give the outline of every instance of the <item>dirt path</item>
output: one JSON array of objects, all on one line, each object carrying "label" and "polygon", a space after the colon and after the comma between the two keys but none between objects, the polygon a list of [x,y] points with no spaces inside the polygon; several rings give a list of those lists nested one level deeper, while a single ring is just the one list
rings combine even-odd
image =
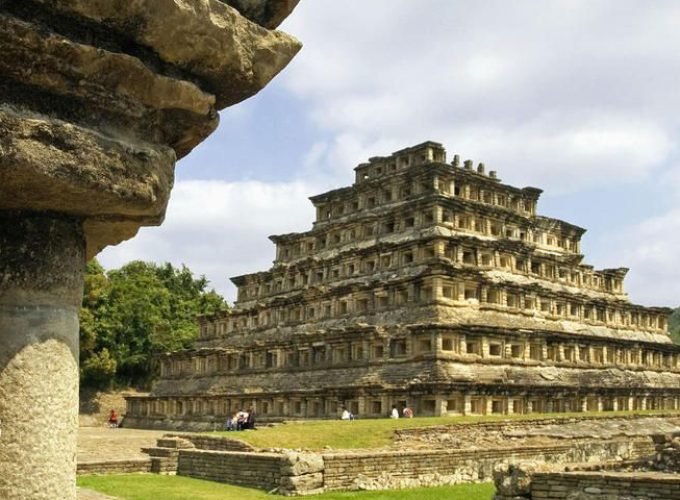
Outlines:
[{"label": "dirt path", "polygon": [[113,429],[103,426],[99,427],[83,427],[79,428],[78,445],[78,462],[88,462],[149,457],[141,452],[142,447],[154,446],[157,438],[162,436],[167,431],[161,431],[130,429],[123,428]]}]

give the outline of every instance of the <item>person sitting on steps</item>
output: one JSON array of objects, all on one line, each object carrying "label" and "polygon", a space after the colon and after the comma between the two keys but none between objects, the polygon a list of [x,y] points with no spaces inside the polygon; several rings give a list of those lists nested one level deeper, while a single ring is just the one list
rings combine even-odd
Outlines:
[{"label": "person sitting on steps", "polygon": [[111,409],[108,421],[108,426],[111,428],[117,428],[118,426],[118,417],[114,409]]}]

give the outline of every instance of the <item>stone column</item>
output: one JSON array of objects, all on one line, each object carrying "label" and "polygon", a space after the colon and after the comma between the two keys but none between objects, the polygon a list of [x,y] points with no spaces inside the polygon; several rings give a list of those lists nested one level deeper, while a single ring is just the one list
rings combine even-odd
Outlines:
[{"label": "stone column", "polygon": [[462,414],[465,415],[470,415],[472,410],[471,396],[468,394],[464,394],[463,399],[463,403]]},{"label": "stone column", "polygon": [[81,221],[75,218],[17,213],[0,213],[0,337],[2,344],[0,357],[0,498],[22,498],[38,499],[75,498],[76,441],[78,414],[78,317],[82,293],[85,258],[85,241]]},{"label": "stone column", "polygon": [[[75,443],[78,403],[78,314],[81,299],[85,261],[106,247],[133,237],[139,228],[162,223],[174,178],[174,165],[217,128],[218,111],[258,93],[300,50],[300,42],[274,28],[294,9],[296,0],[193,1],[191,8],[175,0],[142,0],[133,2],[37,1],[27,8],[20,2],[0,2],[0,191],[0,495],[1,499],[75,499]],[[140,411],[149,416],[149,404],[140,404]]]}]

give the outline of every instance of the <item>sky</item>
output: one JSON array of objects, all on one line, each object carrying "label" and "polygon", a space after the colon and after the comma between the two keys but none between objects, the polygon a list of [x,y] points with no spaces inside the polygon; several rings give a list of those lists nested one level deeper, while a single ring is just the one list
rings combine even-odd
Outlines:
[{"label": "sky", "polygon": [[143,228],[135,238],[100,253],[99,260],[107,268],[115,268],[135,259],[186,265],[232,302],[236,292],[228,277],[269,269],[276,249],[267,236],[310,229],[315,213],[307,197],[353,183],[353,167],[373,156],[382,156],[429,139],[443,143],[450,159],[456,154],[497,171],[503,182],[521,187],[533,185],[544,190],[538,206],[540,214],[559,218],[588,229],[581,244],[585,262],[598,268],[629,267],[626,290],[634,303],[675,307],[680,305],[680,161],[680,1],[577,0],[561,1],[484,0],[303,0],[280,28],[304,43],[302,51],[265,89],[249,100],[222,111],[219,129],[176,166],[176,182],[162,227]]}]

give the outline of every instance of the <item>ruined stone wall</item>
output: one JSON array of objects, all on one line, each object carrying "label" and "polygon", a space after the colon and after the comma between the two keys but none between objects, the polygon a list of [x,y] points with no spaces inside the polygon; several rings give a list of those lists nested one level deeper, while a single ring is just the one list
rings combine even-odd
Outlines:
[{"label": "ruined stone wall", "polygon": [[494,468],[497,464],[533,460],[555,463],[578,461],[583,462],[597,462],[609,460],[637,458],[652,452],[651,441],[647,440],[610,441],[560,445],[506,448],[494,450],[429,450],[331,453],[282,453],[227,452],[187,449],[180,450],[176,474],[269,490],[276,489],[280,493],[308,493],[322,488],[326,490],[399,488],[483,481],[491,480]]},{"label": "ruined stone wall", "polygon": [[566,499],[593,500],[605,500],[633,498],[637,500],[676,500],[680,498],[680,476],[667,474],[648,472],[625,473],[619,472],[577,472],[543,473],[534,473],[531,489],[531,500]]},{"label": "ruined stone wall", "polygon": [[184,450],[179,453],[177,474],[185,476],[223,482],[244,486],[270,490],[279,486],[281,476],[280,471],[283,461],[283,456],[276,454],[225,452],[205,450]]},{"label": "ruined stone wall", "polygon": [[598,461],[637,457],[651,452],[650,441],[616,441],[607,443],[597,442],[541,447],[522,447],[491,450],[434,450],[366,453],[328,454],[324,455],[324,485],[326,489],[349,489],[359,485],[367,489],[383,489],[401,487],[427,486],[492,480],[494,467],[499,464],[529,460],[549,463]]},{"label": "ruined stone wall", "polygon": [[177,474],[192,477],[263,489],[268,491],[275,490],[280,493],[314,492],[323,486],[323,461],[320,455],[304,453],[291,453],[287,454],[223,452],[200,450],[180,450]]},{"label": "ruined stone wall", "polygon": [[152,472],[151,463],[151,459],[140,459],[115,460],[100,462],[78,462],[77,467],[77,475],[98,474],[122,474],[127,473]]},{"label": "ruined stone wall", "polygon": [[495,468],[494,477],[497,490],[495,500],[538,500],[555,499],[602,500],[625,499],[633,498],[637,500],[677,500],[680,496],[680,478],[677,473],[680,469],[680,436],[676,433],[652,435],[653,448],[631,460],[625,458],[593,464],[585,464],[579,463],[555,466],[527,461],[514,466]]},{"label": "ruined stone wall", "polygon": [[656,454],[654,462],[654,468],[661,471],[680,473],[680,434],[673,434],[671,435],[663,435],[655,436]]},{"label": "ruined stone wall", "polygon": [[171,438],[179,438],[191,442],[197,449],[213,451],[235,451],[248,452],[253,451],[256,449],[245,442],[234,439],[230,439],[223,437],[216,437],[204,435],[190,434],[176,434],[170,433],[164,435],[164,437]]}]

